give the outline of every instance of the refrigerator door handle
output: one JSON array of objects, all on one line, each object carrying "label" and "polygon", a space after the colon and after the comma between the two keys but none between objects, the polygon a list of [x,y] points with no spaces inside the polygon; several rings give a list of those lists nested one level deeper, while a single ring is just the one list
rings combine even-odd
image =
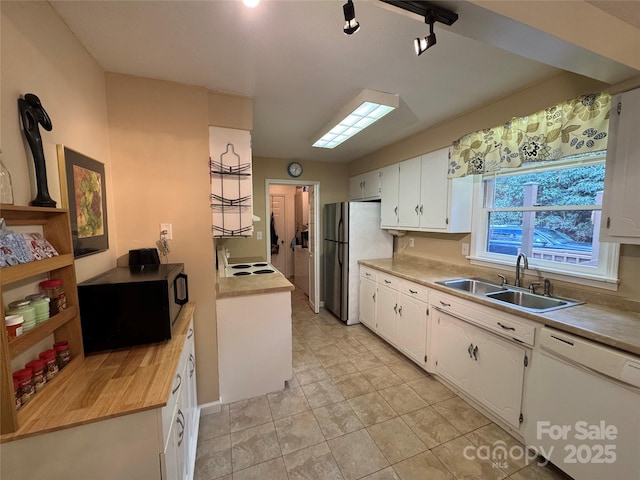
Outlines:
[{"label": "refrigerator door handle", "polygon": [[337,241],[340,242],[344,242],[344,237],[343,233],[344,227],[343,219],[341,217],[338,223],[338,236]]}]

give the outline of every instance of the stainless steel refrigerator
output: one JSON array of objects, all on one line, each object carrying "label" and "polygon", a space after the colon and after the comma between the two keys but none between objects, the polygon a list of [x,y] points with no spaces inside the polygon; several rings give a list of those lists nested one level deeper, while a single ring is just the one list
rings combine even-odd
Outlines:
[{"label": "stainless steel refrigerator", "polygon": [[324,205],[324,306],[348,325],[359,323],[359,269],[358,260],[365,259],[391,258],[393,254],[393,236],[380,228],[381,216],[380,202],[345,202]]}]

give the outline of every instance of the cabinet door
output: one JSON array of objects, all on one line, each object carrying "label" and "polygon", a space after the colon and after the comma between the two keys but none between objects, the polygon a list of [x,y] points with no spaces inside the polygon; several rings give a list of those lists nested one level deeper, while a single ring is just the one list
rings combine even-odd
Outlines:
[{"label": "cabinet door", "polygon": [[396,228],[398,224],[398,208],[399,186],[399,165],[395,164],[383,168],[381,182],[381,227]]},{"label": "cabinet door", "polygon": [[388,341],[395,346],[397,343],[397,323],[396,319],[398,307],[398,292],[382,285],[378,285],[376,303],[376,313],[377,333],[383,337]]},{"label": "cabinet door", "polygon": [[520,425],[519,419],[521,410],[526,350],[479,329],[475,329],[474,338],[474,357],[475,369],[472,395],[480,402],[516,428]]},{"label": "cabinet door", "polygon": [[616,96],[612,98],[607,155],[601,231],[601,241],[610,241],[624,243],[640,244],[640,210],[638,206],[640,202],[640,150],[637,145],[638,129],[640,122],[640,88]]},{"label": "cabinet door", "polygon": [[427,313],[427,304],[400,293],[400,305],[398,313],[398,348],[415,361],[421,365],[425,364],[426,347]]},{"label": "cabinet door", "polygon": [[175,422],[172,422],[165,451],[161,455],[161,472],[162,480],[180,480],[181,478],[178,471],[178,460],[177,456],[178,452],[177,445],[177,438],[175,434],[176,428]]},{"label": "cabinet door", "polygon": [[419,227],[420,189],[421,156],[412,159],[404,161],[400,163],[399,178],[398,217],[398,227],[415,228]]},{"label": "cabinet door", "polygon": [[362,199],[363,195],[363,175],[357,175],[349,178],[349,200],[358,200]]},{"label": "cabinet door", "polygon": [[432,307],[434,338],[436,365],[435,369],[437,373],[458,387],[467,392],[471,393],[473,360],[470,352],[473,348],[473,341],[470,325]]},{"label": "cabinet door", "polygon": [[368,172],[362,175],[363,182],[362,195],[363,199],[371,200],[374,199],[379,199],[381,195],[381,170],[374,170],[376,171]]},{"label": "cabinet door", "polygon": [[421,177],[420,188],[421,192],[420,209],[420,228],[447,230],[449,211],[449,193],[448,188],[450,181],[447,177],[448,165],[448,149],[442,149],[422,156],[421,165]]},{"label": "cabinet door", "polygon": [[363,277],[360,277],[359,300],[360,303],[359,308],[359,320],[373,330],[376,330],[375,305],[377,284],[373,281]]}]

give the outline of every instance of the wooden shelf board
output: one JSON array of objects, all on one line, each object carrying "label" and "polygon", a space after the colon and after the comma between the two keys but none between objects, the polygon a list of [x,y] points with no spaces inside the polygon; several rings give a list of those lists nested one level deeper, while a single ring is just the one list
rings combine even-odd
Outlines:
[{"label": "wooden shelf board", "polygon": [[0,285],[6,285],[33,276],[50,272],[50,271],[73,265],[74,261],[73,254],[62,254],[57,256],[27,263],[3,268],[0,271]]},{"label": "wooden shelf board", "polygon": [[9,351],[12,358],[25,351],[39,341],[52,334],[59,327],[74,319],[78,315],[78,310],[76,306],[70,306],[58,314],[50,318],[46,321],[35,328],[24,333],[24,334],[9,341]]}]

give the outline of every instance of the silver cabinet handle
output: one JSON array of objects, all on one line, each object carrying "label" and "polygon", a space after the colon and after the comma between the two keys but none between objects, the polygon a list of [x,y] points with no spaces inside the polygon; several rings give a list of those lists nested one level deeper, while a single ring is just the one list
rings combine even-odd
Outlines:
[{"label": "silver cabinet handle", "polygon": [[195,360],[192,354],[189,355],[189,360],[191,367],[189,376],[190,378],[194,376],[193,375],[195,371]]},{"label": "silver cabinet handle", "polygon": [[416,214],[420,213],[419,212],[419,205],[416,205],[415,210]]},{"label": "silver cabinet handle", "polygon": [[396,206],[394,210],[395,215],[399,214],[398,213],[398,207]]},{"label": "silver cabinet handle", "polygon": [[508,326],[505,325],[500,322],[497,322],[497,326],[498,325],[502,328],[506,330],[515,331],[516,329],[516,328]]},{"label": "silver cabinet handle", "polygon": [[187,334],[187,339],[189,339],[193,336],[194,332],[193,328],[189,328],[188,335]]},{"label": "silver cabinet handle", "polygon": [[467,350],[470,357],[471,358],[473,358],[473,344],[471,343],[468,348]]},{"label": "silver cabinet handle", "polygon": [[398,313],[401,317],[402,315],[402,308],[404,307],[400,306],[398,310]]},{"label": "silver cabinet handle", "polygon": [[185,423],[184,416],[184,415],[180,409],[178,409],[176,420],[176,421],[180,426],[180,430],[178,434],[178,447],[180,447],[184,438]]},{"label": "silver cabinet handle", "polygon": [[450,307],[451,305],[451,304],[444,302],[441,300],[440,299],[440,304],[443,306]]},{"label": "silver cabinet handle", "polygon": [[422,216],[423,212],[423,205],[420,205],[420,213]]},{"label": "silver cabinet handle", "polygon": [[176,374],[176,378],[178,381],[178,383],[176,387],[172,390],[172,395],[176,393],[179,389],[181,385],[182,378],[180,374],[178,374],[180,373]]},{"label": "silver cabinet handle", "polygon": [[376,293],[374,293],[372,297],[373,301],[375,302],[376,297]]},{"label": "silver cabinet handle", "polygon": [[394,307],[394,311],[397,315],[398,309],[397,309],[398,307],[397,303]]},{"label": "silver cabinet handle", "polygon": [[367,272],[365,272],[365,276],[370,277],[371,277],[371,273]]},{"label": "silver cabinet handle", "polygon": [[387,284],[391,284],[392,282],[386,279],[383,281]]},{"label": "silver cabinet handle", "polygon": [[418,292],[411,289],[409,289],[409,292],[412,294],[417,294]]},{"label": "silver cabinet handle", "polygon": [[477,355],[478,353],[478,346],[476,345],[473,350],[473,355],[475,360],[477,361],[478,359]]}]

